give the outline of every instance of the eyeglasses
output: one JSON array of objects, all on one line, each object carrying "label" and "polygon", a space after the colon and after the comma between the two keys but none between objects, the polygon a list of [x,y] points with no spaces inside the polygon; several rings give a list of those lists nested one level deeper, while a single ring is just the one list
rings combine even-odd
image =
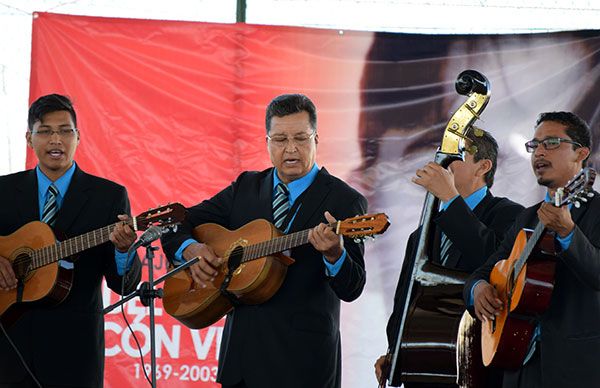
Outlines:
[{"label": "eyeglasses", "polygon": [[568,139],[557,137],[548,137],[542,140],[533,139],[525,143],[526,152],[533,153],[541,143],[545,150],[549,150],[556,149],[560,146],[561,143],[567,143],[575,145],[578,147],[583,147],[581,144]]},{"label": "eyeglasses", "polygon": [[56,132],[60,138],[67,139],[74,137],[74,136],[78,130],[77,128],[61,128],[57,130],[48,129],[32,130],[31,129],[31,133],[36,135],[41,138],[48,139],[52,137]]},{"label": "eyeglasses", "polygon": [[297,134],[291,137],[283,135],[266,136],[272,145],[276,147],[283,147],[287,146],[290,141],[299,146],[306,146],[310,141],[316,134],[316,131],[314,131],[310,134],[305,133],[301,134]]}]

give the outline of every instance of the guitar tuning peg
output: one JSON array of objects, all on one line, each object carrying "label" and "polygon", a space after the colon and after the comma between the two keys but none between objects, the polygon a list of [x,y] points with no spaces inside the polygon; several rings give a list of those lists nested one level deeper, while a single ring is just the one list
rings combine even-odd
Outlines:
[{"label": "guitar tuning peg", "polygon": [[579,201],[575,201],[574,204],[575,207],[578,208],[581,206]]},{"label": "guitar tuning peg", "polygon": [[587,196],[591,198],[592,196],[593,198],[594,194],[593,192],[589,192],[588,191]]},{"label": "guitar tuning peg", "polygon": [[364,240],[362,238],[356,237],[352,240],[356,243],[360,243]]}]

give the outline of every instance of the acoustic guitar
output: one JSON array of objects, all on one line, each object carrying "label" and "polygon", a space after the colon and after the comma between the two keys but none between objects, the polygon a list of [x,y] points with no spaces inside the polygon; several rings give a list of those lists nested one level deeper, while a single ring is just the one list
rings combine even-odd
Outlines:
[{"label": "acoustic guitar", "polygon": [[[482,324],[481,334],[483,363],[487,366],[493,366],[506,369],[516,369],[522,365],[532,339],[538,316],[544,313],[549,306],[554,286],[556,259],[556,244],[554,235],[548,232],[539,221],[534,230],[522,229],[517,235],[509,258],[496,263],[490,275],[490,284],[495,287],[504,306],[500,313],[495,319]],[[585,168],[578,174],[562,189],[558,189],[554,205],[561,206],[572,202],[576,207],[580,206],[579,201],[586,201],[588,196],[594,196],[591,192],[596,172],[590,168]]]},{"label": "acoustic guitar", "polygon": [[[53,231],[50,226],[39,221],[33,221],[23,226],[13,233],[7,236],[0,236],[0,255],[9,260],[18,281],[18,288],[7,291],[0,290],[0,319],[3,324],[11,324],[19,317],[21,313],[33,304],[51,305],[60,303],[67,296],[72,284],[72,270],[59,265],[58,261],[109,241],[109,236],[116,225],[125,221],[118,222],[63,241],[58,242]],[[166,226],[182,222],[186,212],[185,207],[177,202],[149,210],[127,221],[134,231],[144,231],[151,225]]]},{"label": "acoustic guitar", "polygon": [[[182,271],[165,280],[163,303],[165,311],[189,328],[196,329],[207,327],[220,319],[239,303],[248,304],[259,304],[268,300],[279,289],[286,275],[287,267],[293,263],[293,259],[280,253],[308,243],[309,229],[285,235],[269,222],[263,219],[257,219],[233,231],[212,223],[200,225],[193,230],[194,238],[210,246],[218,256],[225,260],[220,272],[212,283],[203,288],[196,286],[188,271]],[[382,233],[390,226],[386,214],[380,213],[355,217],[329,224],[336,234],[357,239]]]}]

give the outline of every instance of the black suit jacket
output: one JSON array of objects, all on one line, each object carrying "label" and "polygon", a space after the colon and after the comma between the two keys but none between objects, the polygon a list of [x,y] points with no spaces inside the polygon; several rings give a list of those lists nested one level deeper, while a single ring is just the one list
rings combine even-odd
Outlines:
[{"label": "black suit jacket", "polygon": [[[571,213],[576,225],[573,237],[567,250],[558,255],[555,284],[550,306],[540,319],[541,331],[541,373],[544,387],[588,387],[597,386],[600,381],[600,369],[598,363],[600,359],[600,221],[600,196],[596,192],[594,198],[579,209],[573,206]],[[489,280],[489,276],[496,261],[509,257],[517,233],[523,228],[534,228],[538,222],[537,213],[540,203],[521,213],[507,234],[500,247],[466,282],[464,292],[465,301],[469,302],[471,289],[478,280]],[[470,310],[473,315],[472,306]]]},{"label": "black suit jacket", "polygon": [[[15,343],[33,372],[43,385],[66,385],[82,387],[98,387],[103,385],[104,351],[104,321],[102,311],[101,281],[104,275],[109,287],[116,292],[121,292],[121,277],[117,272],[114,256],[114,245],[108,242],[81,253],[74,263],[73,285],[67,298],[58,306],[32,308],[8,329],[8,334]],[[57,217],[54,229],[72,237],[118,222],[117,214],[130,214],[129,201],[124,187],[110,181],[87,174],[77,167]],[[9,235],[28,222],[39,220],[38,187],[35,169],[0,177],[0,234]],[[0,334],[0,383],[14,383],[24,380],[27,375],[18,358],[4,337]],[[126,276],[125,293],[133,291],[141,278],[141,264],[136,255],[132,268]]]},{"label": "black suit jacket", "polygon": [[[237,307],[227,318],[220,352],[218,381],[224,384],[234,384],[243,379],[248,387],[296,387],[340,387],[341,355],[339,325],[340,313],[340,300],[351,301],[359,296],[365,284],[365,273],[363,257],[363,244],[344,239],[344,246],[348,255],[336,277],[327,277],[322,255],[309,244],[291,250],[291,256],[297,260],[289,268],[282,286],[272,298],[261,305]],[[234,183],[213,197],[189,209],[187,222],[176,234],[163,237],[163,248],[170,259],[184,240],[191,237],[191,228],[203,223],[214,222],[230,229],[236,229],[255,219],[263,218],[272,222],[273,168],[260,172],[246,172],[241,174]],[[303,195],[302,204],[290,228],[290,232],[307,229],[325,221],[323,213],[327,210],[338,220],[365,213],[367,205],[366,199],[342,181],[332,176],[323,168]]]},{"label": "black suit jacket", "polygon": [[[521,205],[502,197],[494,197],[489,190],[486,195],[472,211],[460,195],[445,210],[439,213],[433,220],[435,225],[430,258],[433,262],[440,262],[440,236],[443,231],[452,243],[449,249],[447,262],[445,266],[470,273],[480,266],[499,246],[504,234],[513,223],[518,214],[524,209]],[[394,349],[399,327],[400,312],[399,308],[403,302],[400,298],[399,281],[394,301],[394,309],[387,325],[388,343],[390,348]],[[407,244],[404,263],[408,262],[407,257],[414,255],[418,241],[420,228],[412,233]]]}]

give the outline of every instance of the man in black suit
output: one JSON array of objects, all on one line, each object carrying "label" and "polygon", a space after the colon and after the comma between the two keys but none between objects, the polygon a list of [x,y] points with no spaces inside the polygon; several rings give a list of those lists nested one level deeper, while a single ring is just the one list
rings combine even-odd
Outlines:
[{"label": "man in black suit", "polygon": [[[126,252],[137,237],[132,229],[124,223],[115,227],[110,236],[111,242],[86,250],[72,260],[61,261],[58,265],[73,272],[73,282],[70,292],[64,301],[56,306],[36,306],[28,308],[24,315],[5,331],[32,372],[27,372],[5,335],[0,334],[0,387],[36,387],[39,383],[45,387],[98,387],[103,385],[104,353],[104,321],[102,311],[101,283],[104,276],[110,289],[121,294],[123,278],[125,292],[132,292],[141,278],[141,264],[137,256],[128,259]],[[34,169],[0,177],[0,234],[7,236],[31,221],[43,220],[68,237],[74,237],[128,218],[129,204],[126,188],[108,180],[90,175],[82,171],[73,160],[80,138],[75,111],[68,97],[53,94],[40,97],[29,108],[27,143],[38,157],[38,166]],[[0,256],[0,292],[17,288],[17,280],[10,261]]]},{"label": "man in black suit", "polygon": [[[474,271],[499,245],[505,232],[514,221],[518,213],[524,210],[522,206],[505,198],[493,196],[489,190],[493,185],[497,162],[498,146],[494,138],[487,132],[477,129],[475,133],[481,136],[472,135],[469,148],[475,150],[474,154],[466,153],[465,160],[452,162],[447,169],[433,162],[429,163],[422,168],[417,170],[413,182],[425,188],[440,200],[442,204],[441,210],[434,219],[432,251],[430,257],[432,261],[447,267],[468,272]],[[400,316],[399,308],[403,302],[400,298],[399,283],[394,300],[394,309],[387,325],[387,332],[389,349],[394,349],[397,335]],[[411,234],[407,244],[405,259],[414,253],[419,237],[419,228]],[[379,381],[383,369],[389,366],[386,356],[380,356],[375,365],[376,376]]]},{"label": "man in black suit", "polygon": [[498,260],[508,258],[518,232],[523,228],[533,228],[540,221],[549,232],[554,234],[558,251],[555,284],[549,308],[539,318],[533,341],[529,345],[529,351],[521,368],[504,372],[504,387],[550,388],[557,387],[591,387],[600,385],[600,369],[597,364],[600,359],[600,246],[600,200],[597,193],[580,207],[570,206],[555,207],[549,202],[558,188],[563,187],[585,166],[591,147],[590,129],[585,121],[570,112],[542,113],[536,123],[534,138],[525,145],[530,154],[533,171],[539,184],[547,188],[546,200],[524,210],[515,221],[498,250],[471,276],[465,285],[464,296],[472,314],[483,322],[492,319],[504,308],[496,290],[488,282],[493,267]]},{"label": "man in black suit", "polygon": [[176,234],[163,237],[163,248],[171,260],[180,260],[200,256],[202,261],[192,267],[192,276],[197,283],[202,284],[212,281],[223,261],[214,254],[210,247],[192,240],[190,229],[204,223],[213,222],[230,229],[236,229],[255,219],[264,218],[279,225],[281,211],[277,197],[280,183],[284,185],[289,197],[289,208],[280,228],[286,233],[312,228],[309,237],[310,244],[292,249],[290,256],[297,261],[289,267],[285,280],[273,297],[261,305],[241,305],[227,316],[219,359],[218,381],[225,387],[276,388],[341,387],[341,351],[339,325],[340,315],[340,300],[351,301],[361,295],[365,282],[363,244],[336,235],[325,223],[365,213],[367,205],[365,198],[352,188],[317,165],[315,161],[318,141],[315,106],[306,96],[297,94],[277,96],[269,105],[266,114],[267,148],[274,167],[260,172],[244,172],[228,187],[213,197],[189,209],[187,222]]}]

